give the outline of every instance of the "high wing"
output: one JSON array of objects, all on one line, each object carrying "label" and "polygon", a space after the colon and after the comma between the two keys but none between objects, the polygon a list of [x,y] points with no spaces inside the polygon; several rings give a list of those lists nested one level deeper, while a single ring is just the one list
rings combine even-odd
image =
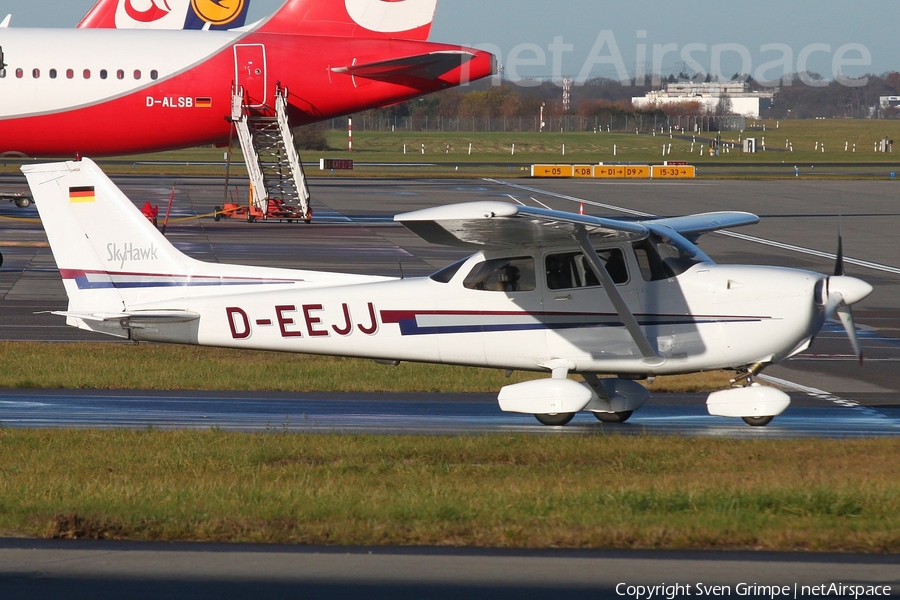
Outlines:
[{"label": "high wing", "polygon": [[427,241],[437,244],[469,248],[531,246],[547,245],[572,239],[578,230],[585,229],[589,234],[609,239],[638,241],[649,234],[649,228],[640,223],[595,217],[565,212],[515,205],[503,202],[484,201],[436,207],[397,215],[394,219]]},{"label": "high wing", "polygon": [[545,245],[572,239],[582,229],[595,238],[624,241],[636,241],[647,237],[650,232],[667,228],[694,242],[702,234],[722,229],[757,223],[760,219],[755,215],[744,212],[715,212],[682,217],[657,219],[639,222],[603,218],[560,211],[514,205],[509,203],[487,201],[436,207],[397,215],[394,219],[430,243],[470,248],[505,247],[532,245]]},{"label": "high wing", "polygon": [[720,211],[679,217],[656,219],[650,222],[655,225],[671,228],[694,243],[703,234],[724,229],[755,224],[759,222],[759,217],[751,213],[735,211]]},{"label": "high wing", "polygon": [[365,64],[357,64],[349,66],[332,68],[332,72],[386,82],[400,82],[410,78],[431,81],[436,80],[443,75],[466,64],[476,57],[473,53],[465,51],[438,51],[425,54]]}]

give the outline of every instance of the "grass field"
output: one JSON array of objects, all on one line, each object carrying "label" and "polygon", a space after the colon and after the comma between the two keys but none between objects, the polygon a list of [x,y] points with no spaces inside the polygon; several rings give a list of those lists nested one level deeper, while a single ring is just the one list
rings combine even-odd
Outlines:
[{"label": "grass field", "polygon": [[[0,342],[0,360],[7,366],[0,371],[0,388],[191,390],[390,392],[474,392],[497,393],[502,386],[548,375],[535,373],[515,373],[508,379],[502,370],[405,363],[397,367],[383,366],[368,360],[183,346],[169,346],[150,344],[96,343],[90,344],[52,344],[21,342]],[[680,392],[707,391],[726,387],[731,374],[723,372],[658,378],[647,386],[654,392]]]},{"label": "grass field", "polygon": [[[710,164],[742,162],[759,163],[781,162],[867,162],[900,163],[900,121],[852,120],[763,121],[748,123],[753,128],[744,132],[722,132],[722,140],[738,143],[744,137],[755,137],[760,145],[765,138],[766,151],[748,155],[736,150],[713,157],[700,151],[706,140],[715,137],[715,133],[705,132],[697,135],[641,134],[574,132],[568,133],[452,133],[398,131],[394,132],[354,132],[354,154],[361,160],[398,160],[460,163],[504,160],[512,162],[629,162],[660,163],[664,160],[685,160]],[[873,152],[874,143],[885,138],[897,140],[897,155]],[[328,137],[331,147],[346,148],[346,133],[331,131]],[[336,157],[337,153],[325,153],[330,157]],[[851,152],[855,143],[858,151]],[[663,144],[668,154],[663,155]],[[402,153],[406,144],[407,154]],[[472,154],[468,153],[471,142]]]},{"label": "grass field", "polygon": [[[346,132],[330,131],[326,136],[332,149],[327,151],[304,151],[301,156],[305,162],[317,162],[319,158],[352,158],[358,163],[426,163],[417,167],[369,166],[334,174],[309,169],[309,176],[517,177],[529,174],[518,165],[538,163],[590,164],[601,162],[659,164],[664,160],[683,160],[702,165],[700,177],[717,177],[715,166],[727,167],[736,163],[749,164],[744,176],[757,177],[751,165],[785,164],[784,178],[793,176],[793,166],[826,165],[832,163],[875,163],[881,165],[866,172],[854,171],[853,177],[886,177],[900,165],[900,120],[827,120],[750,121],[746,132],[722,132],[722,140],[736,142],[745,137],[756,137],[760,144],[765,139],[766,151],[748,155],[736,150],[713,156],[700,151],[715,133],[669,137],[668,133],[653,135],[644,134],[575,132],[557,133],[473,133],[397,131],[370,132],[354,131],[354,153],[347,152]],[[111,173],[127,174],[206,175],[224,175],[223,149],[200,148],[97,161]],[[898,140],[897,154],[873,151],[875,143],[885,138]],[[0,172],[15,172],[22,162],[0,160]],[[234,175],[244,175],[244,168],[236,163],[231,170]],[[768,170],[763,176],[773,176]]]},{"label": "grass field", "polygon": [[900,440],[858,440],[753,441],[615,436],[469,436],[435,437],[256,434],[229,434],[221,432],[95,431],[29,431],[0,429],[0,535],[63,538],[214,541],[346,545],[436,545],[440,546],[803,550],[822,551],[900,552],[900,463],[893,459],[900,450]]}]

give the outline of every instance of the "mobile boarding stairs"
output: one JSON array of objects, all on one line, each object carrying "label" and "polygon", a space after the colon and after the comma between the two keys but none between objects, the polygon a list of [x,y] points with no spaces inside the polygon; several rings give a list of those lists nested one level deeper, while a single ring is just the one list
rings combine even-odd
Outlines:
[{"label": "mobile boarding stairs", "polygon": [[[276,90],[274,115],[271,110],[262,112],[249,107],[243,88],[237,87],[232,93],[231,121],[238,137],[250,180],[250,200],[245,206],[236,201],[226,202],[224,207],[215,207],[215,221],[225,217],[246,217],[249,222],[264,219],[311,222],[312,214],[308,182],[297,152],[287,114],[287,104],[288,90],[280,87]],[[229,145],[227,164],[229,171],[231,162],[231,145]]]}]

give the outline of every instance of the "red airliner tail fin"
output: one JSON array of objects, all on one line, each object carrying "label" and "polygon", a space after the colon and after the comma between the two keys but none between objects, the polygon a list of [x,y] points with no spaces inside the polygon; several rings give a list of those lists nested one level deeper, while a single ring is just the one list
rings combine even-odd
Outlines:
[{"label": "red airliner tail fin", "polygon": [[149,0],[99,0],[76,27],[82,28],[155,29],[173,30],[188,29],[234,29],[245,25],[250,0]]},{"label": "red airliner tail fin", "polygon": [[259,27],[257,31],[271,33],[297,33],[338,37],[389,38],[425,41],[429,35],[438,0],[288,0],[283,7]]}]

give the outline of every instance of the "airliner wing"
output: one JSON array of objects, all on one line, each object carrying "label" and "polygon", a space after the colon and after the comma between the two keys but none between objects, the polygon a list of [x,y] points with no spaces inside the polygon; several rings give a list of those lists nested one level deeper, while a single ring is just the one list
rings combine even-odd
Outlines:
[{"label": "airliner wing", "polygon": [[387,82],[399,83],[403,80],[410,78],[433,81],[445,74],[471,61],[476,55],[465,51],[439,51],[425,54],[384,61],[333,68],[332,72],[364,78]]},{"label": "airliner wing", "polygon": [[640,240],[648,235],[649,229],[644,224],[595,217],[559,211],[513,205],[509,203],[486,201],[436,207],[397,215],[394,219],[427,241],[438,244],[470,248],[532,246],[549,244],[572,239],[578,230],[583,229],[593,236],[598,236],[611,240]]}]

